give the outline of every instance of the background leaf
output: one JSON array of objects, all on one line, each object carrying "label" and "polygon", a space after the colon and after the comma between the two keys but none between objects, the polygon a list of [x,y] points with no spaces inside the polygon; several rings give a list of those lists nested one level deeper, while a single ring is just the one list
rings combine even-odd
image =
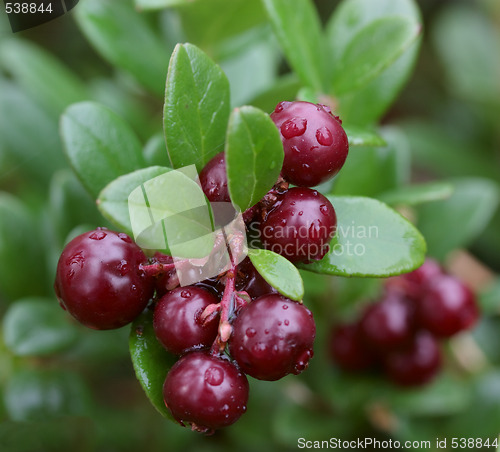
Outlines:
[{"label": "background leaf", "polygon": [[448,198],[452,195],[454,188],[452,184],[445,182],[431,182],[405,186],[385,192],[378,196],[379,199],[389,205],[404,205],[411,206],[433,201],[444,200]]},{"label": "background leaf", "polygon": [[131,0],[108,0],[104,2],[97,0],[87,0],[75,8],[75,17],[79,26],[87,38],[100,54],[111,63],[132,75],[137,81],[154,94],[163,95],[165,75],[169,55],[171,51],[153,31],[145,17],[135,11]]},{"label": "background leaf", "polygon": [[155,166],[135,171],[117,178],[104,188],[99,195],[97,202],[98,207],[104,217],[116,225],[118,229],[132,236],[132,229],[130,220],[128,200],[129,196],[133,190],[145,182],[171,170],[165,167]]},{"label": "background leaf", "polygon": [[175,357],[169,354],[160,344],[157,340],[153,328],[151,311],[146,311],[132,323],[129,341],[130,354],[136,375],[146,394],[155,408],[165,417],[174,420],[164,403],[162,390],[164,381],[169,370],[175,361]]},{"label": "background leaf", "polygon": [[293,264],[285,258],[278,254],[268,250],[258,249],[248,249],[248,256],[257,270],[266,281],[280,292],[284,296],[296,301],[301,301],[304,295],[304,286],[299,272]]},{"label": "background leaf", "polygon": [[284,156],[283,147],[279,132],[269,115],[254,107],[246,106],[233,110],[231,115],[227,132],[226,151],[225,149],[229,191],[232,202],[243,211],[260,201],[276,182],[280,173]]},{"label": "background leaf", "polygon": [[82,102],[71,106],[66,110],[61,119],[61,133],[67,155],[73,168],[88,191],[96,198],[103,187],[117,177],[145,166],[145,162],[140,142],[131,129],[122,119],[109,109],[93,102]]},{"label": "background leaf", "polygon": [[192,44],[177,45],[171,57],[167,78],[164,111],[164,130],[168,153],[175,169],[192,164],[200,171],[213,156],[223,150],[226,130],[230,111],[229,85],[226,77],[220,68],[204,53]]},{"label": "background leaf", "polygon": [[[365,125],[376,121],[386,111],[408,79],[417,57],[420,39],[419,39],[378,76],[361,89],[339,96],[337,113],[347,125]],[[396,17],[406,19],[416,28],[421,22],[420,14],[416,4],[413,0],[379,0],[375,3],[371,0],[344,0],[337,8],[328,23],[326,30],[327,39],[330,46],[330,66],[332,74],[345,52],[360,30],[378,20],[388,17]]]},{"label": "background leaf", "polygon": [[381,202],[370,198],[354,197],[328,196],[336,211],[338,224],[337,234],[332,241],[330,251],[322,260],[309,264],[301,264],[300,268],[320,273],[342,276],[384,277],[409,272],[419,267],[424,262],[426,248],[424,239],[415,227],[404,218]]},{"label": "background leaf", "polygon": [[323,92],[325,71],[324,64],[324,42],[319,18],[311,0],[263,0],[266,9],[276,35],[288,61],[304,85],[312,88],[319,92]]},{"label": "background leaf", "polygon": [[77,330],[70,320],[69,316],[59,305],[55,299],[32,298],[19,300],[9,308],[3,319],[3,332],[5,344],[12,353],[19,356],[41,356],[61,351],[72,345],[77,340]]},{"label": "background leaf", "polygon": [[443,259],[453,249],[466,246],[480,234],[490,221],[499,204],[500,194],[498,185],[494,182],[486,179],[476,178],[465,178],[452,180],[455,190],[450,199],[423,205],[418,209],[418,227],[426,239],[430,254],[439,259]]}]

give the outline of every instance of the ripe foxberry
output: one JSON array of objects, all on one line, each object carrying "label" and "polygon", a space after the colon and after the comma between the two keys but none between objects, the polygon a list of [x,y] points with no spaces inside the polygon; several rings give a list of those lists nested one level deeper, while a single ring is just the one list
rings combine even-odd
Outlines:
[{"label": "ripe foxberry", "polygon": [[206,431],[225,427],[234,423],[246,410],[249,388],[247,379],[243,373],[238,370],[236,366],[226,359],[215,357],[203,352],[192,352],[184,356],[170,369],[164,382],[163,393],[165,403],[175,419],[183,425],[188,424],[200,431]]},{"label": "ripe foxberry", "polygon": [[165,295],[158,301],[155,307],[153,324],[156,337],[166,350],[174,354],[181,354],[191,349],[208,348],[216,338],[218,326],[218,316],[208,317],[206,322],[200,317],[207,306],[218,302],[215,296],[201,287],[190,286],[176,288]]},{"label": "ripe foxberry", "polygon": [[348,153],[348,140],[339,118],[333,115],[328,107],[320,104],[316,105],[308,102],[296,101],[298,102],[282,102],[277,105],[274,111],[270,116],[280,131],[285,154],[282,172],[284,178],[294,185],[311,187],[319,184],[335,176],[344,164]]},{"label": "ripe foxberry", "polygon": [[237,272],[236,289],[240,291],[245,291],[253,299],[257,298],[263,295],[273,293],[277,293],[276,289],[266,282],[256,269],[248,257],[246,257],[238,266]]},{"label": "ripe foxberry", "polygon": [[202,170],[199,175],[200,183],[203,191],[210,202],[230,202],[227,178],[225,155],[223,151],[213,157]]},{"label": "ripe foxberry", "polygon": [[329,200],[317,191],[308,188],[294,187],[285,193],[274,209],[270,211],[260,226],[261,238],[264,247],[284,256],[292,262],[316,260],[322,259],[328,251],[330,241],[335,234],[337,223],[335,211]]},{"label": "ripe foxberry", "polygon": [[142,311],[153,294],[153,280],[140,271],[139,265],[147,260],[143,252],[128,235],[108,230],[104,228],[99,228],[74,238],[65,248],[60,257],[57,267],[55,285],[55,291],[61,305],[65,309],[81,323],[88,327],[101,330],[118,328],[134,320]]},{"label": "ripe foxberry", "polygon": [[229,342],[229,349],[232,357],[236,360],[242,371],[255,378],[262,380],[277,380],[290,373],[299,374],[307,367],[309,359],[313,356],[313,345],[316,331],[312,313],[302,304],[292,301],[277,294],[270,294],[259,297],[241,309],[233,324],[233,333]]},{"label": "ripe foxberry", "polygon": [[332,331],[329,343],[329,350],[331,358],[343,369],[349,371],[359,371],[368,369],[374,365],[375,361],[375,357],[371,351],[367,348],[359,336],[359,324],[342,324],[336,326]]}]

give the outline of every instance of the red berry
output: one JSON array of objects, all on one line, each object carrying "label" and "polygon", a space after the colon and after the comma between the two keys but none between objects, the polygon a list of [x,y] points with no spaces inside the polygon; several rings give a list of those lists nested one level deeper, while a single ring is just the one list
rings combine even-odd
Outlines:
[{"label": "red berry", "polygon": [[479,310],[475,296],[471,290],[455,277],[448,275],[442,275],[440,278],[434,279],[427,289],[426,292],[416,305],[417,318],[420,326],[441,337],[449,337],[461,331],[471,328],[477,322],[479,315]]},{"label": "red berry", "polygon": [[393,294],[388,294],[387,297],[376,303],[370,305],[364,313],[360,321],[360,335],[366,345],[372,349],[382,353],[399,348],[403,347],[409,343],[413,336],[413,330],[411,306],[408,302],[400,297]]},{"label": "red berry", "polygon": [[254,299],[266,294],[277,293],[277,290],[264,280],[264,279],[256,269],[249,258],[247,256],[238,266],[237,271],[236,290],[247,292],[250,297]]},{"label": "red berry", "polygon": [[410,346],[402,350],[395,351],[386,356],[385,361],[385,371],[388,377],[395,383],[402,386],[415,386],[422,385],[429,382],[439,371],[441,367],[441,352],[437,341],[432,334],[425,331],[420,331],[414,338]]},{"label": "red berry", "polygon": [[191,424],[196,430],[203,431],[217,429],[231,425],[245,412],[248,399],[249,386],[245,375],[236,368],[230,361],[201,352],[192,352],[181,358],[168,372],[163,388],[164,402],[176,420],[182,424]]},{"label": "red berry", "polygon": [[207,322],[203,322],[201,315],[207,306],[218,302],[215,296],[200,287],[191,286],[177,288],[169,292],[160,299],[155,306],[153,326],[157,338],[166,350],[174,354],[182,354],[191,349],[208,348],[215,340],[218,328],[218,316],[209,317]]},{"label": "red berry", "polygon": [[227,177],[225,155],[223,151],[212,158],[201,171],[199,175],[200,183],[203,191],[210,202],[230,202]]},{"label": "red berry", "polygon": [[74,238],[64,249],[58,261],[55,284],[55,290],[62,307],[80,322],[88,327],[101,330],[118,328],[132,321],[141,313],[152,296],[154,290],[152,278],[145,276],[138,266],[147,260],[143,252],[128,235],[108,230],[104,228],[99,228]]},{"label": "red berry", "polygon": [[293,262],[316,260],[322,259],[328,251],[330,242],[335,234],[337,222],[334,208],[328,199],[317,191],[307,188],[294,187],[285,193],[274,209],[270,211],[260,226],[262,242],[265,248],[280,254]]},{"label": "red berry", "polygon": [[332,360],[341,368],[347,371],[361,371],[371,368],[376,362],[375,356],[365,345],[359,336],[359,328],[358,324],[345,324],[341,325],[337,325],[332,331],[329,344],[329,350]]},{"label": "red berry", "polygon": [[299,374],[307,367],[309,360],[313,355],[313,345],[316,331],[312,313],[302,304],[292,301],[277,294],[270,294],[259,297],[241,309],[233,324],[233,333],[229,342],[229,351],[244,373],[261,380],[277,380],[290,373]]},{"label": "red berry", "polygon": [[296,101],[298,102],[282,102],[278,104],[274,111],[270,116],[280,131],[285,153],[282,174],[285,179],[294,185],[311,187],[319,184],[335,176],[344,164],[348,153],[348,140],[345,132],[338,117],[333,116],[328,108],[320,104],[316,105],[308,102]]}]

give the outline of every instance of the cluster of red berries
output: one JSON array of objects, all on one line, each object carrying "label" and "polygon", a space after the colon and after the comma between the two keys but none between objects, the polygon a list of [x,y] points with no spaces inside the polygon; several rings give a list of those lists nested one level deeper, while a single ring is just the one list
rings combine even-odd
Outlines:
[{"label": "cluster of red berries", "polygon": [[[261,243],[264,247],[285,257],[292,262],[304,262],[321,259],[328,251],[330,242],[336,232],[337,220],[334,208],[328,199],[316,190],[310,188],[328,180],[337,174],[344,164],[348,153],[348,140],[339,117],[333,115],[329,107],[325,105],[298,101],[279,103],[270,117],[279,129],[284,149],[284,160],[281,173],[282,180],[255,206],[243,214],[247,223],[254,221]],[[200,174],[201,185],[208,199],[212,202],[231,202],[227,185],[226,165],[224,153],[220,153],[209,162]],[[297,186],[288,188],[289,183]]]},{"label": "cluster of red berries", "polygon": [[479,309],[474,293],[459,279],[446,273],[435,260],[428,259],[421,267],[410,273],[388,279],[385,284],[385,292],[381,300],[368,306],[357,323],[339,324],[333,329],[329,345],[331,357],[338,366],[346,371],[357,372],[380,368],[391,381],[402,386],[418,386],[430,382],[440,370],[442,360],[439,340],[448,338],[473,326],[479,318]]},{"label": "cluster of red berries", "polygon": [[[261,380],[277,380],[289,374],[298,374],[306,368],[312,355],[316,329],[312,314],[304,305],[281,296],[257,271],[248,258],[239,263],[233,261],[229,270],[217,277],[184,287],[180,287],[172,257],[157,253],[149,260],[129,235],[99,228],[74,238],[64,249],[58,263],[55,285],[55,291],[62,307],[84,325],[98,330],[118,328],[131,322],[147,307],[153,311],[153,328],[158,341],[167,351],[180,357],[167,374],[163,388],[164,401],[174,418],[183,425],[188,424],[194,429],[206,432],[233,424],[245,411],[249,388],[246,374]],[[348,150],[347,138],[339,119],[332,115],[328,107],[304,102],[281,102],[271,116],[281,132],[285,154],[282,177],[264,199],[244,214],[247,224],[258,218],[263,232],[263,245],[276,251],[293,261],[323,258],[336,227],[336,214],[328,199],[316,191],[302,187],[319,184],[337,173],[344,163]],[[199,176],[202,189],[210,202],[230,202],[224,154],[219,154],[208,163]],[[301,186],[288,189],[288,182]],[[275,233],[279,228],[287,232],[283,234]],[[311,254],[313,244],[317,249]],[[274,233],[264,234],[269,229]]]}]

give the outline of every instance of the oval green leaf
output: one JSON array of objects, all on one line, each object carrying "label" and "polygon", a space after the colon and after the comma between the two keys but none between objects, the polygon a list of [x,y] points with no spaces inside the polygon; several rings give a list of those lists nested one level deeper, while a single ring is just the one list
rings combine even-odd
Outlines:
[{"label": "oval green leaf", "polygon": [[221,68],[212,61],[207,55],[195,46],[190,44],[178,44],[175,49],[170,60],[166,84],[164,111],[164,128],[165,138],[169,155],[174,168],[178,168],[195,164],[199,172],[211,158],[219,152],[223,151],[226,131],[230,110],[229,83]]},{"label": "oval green leaf", "polygon": [[82,102],[70,106],[61,117],[60,129],[67,156],[74,170],[88,191],[96,198],[101,190],[110,182],[120,176],[141,168],[145,166],[145,161],[142,152],[142,146],[130,126],[111,110],[99,104],[92,102]]},{"label": "oval green leaf", "polygon": [[393,190],[387,191],[379,195],[377,198],[389,205],[403,205],[412,206],[434,201],[444,200],[448,198],[453,194],[454,188],[452,184],[445,182],[431,182],[416,185],[412,185],[400,187]]},{"label": "oval green leaf", "polygon": [[159,96],[163,94],[165,76],[170,50],[162,41],[160,37],[154,33],[145,16],[137,13],[131,0],[108,0],[104,2],[100,0],[86,0],[75,8],[75,17],[79,26],[91,44],[96,48],[99,53],[113,65],[126,71],[151,92]]},{"label": "oval green leaf", "polygon": [[417,268],[424,262],[426,250],[426,244],[421,234],[412,224],[399,214],[381,202],[370,198],[354,197],[328,196],[336,211],[338,223],[336,236],[332,239],[330,250],[322,260],[308,264],[301,264],[300,267],[313,272],[342,276],[377,277],[386,277],[408,272]]},{"label": "oval green leaf", "polygon": [[360,30],[345,49],[342,55],[335,64],[332,82],[334,95],[338,96],[361,88],[378,76],[388,67],[416,40],[420,33],[421,26],[404,17],[387,17],[376,20]]},{"label": "oval green leaf", "polygon": [[308,0],[263,0],[270,20],[279,42],[290,64],[304,85],[312,88],[319,92],[323,92],[325,71],[324,64],[325,60],[324,43],[320,21],[312,1]]},{"label": "oval green leaf", "polygon": [[161,345],[156,338],[153,327],[153,320],[152,311],[147,310],[132,323],[129,341],[129,346],[132,363],[137,377],[148,398],[156,409],[165,417],[174,420],[171,414],[164,403],[162,390],[164,381],[169,370],[175,362],[176,358],[168,353]]},{"label": "oval green leaf", "polygon": [[344,129],[347,135],[350,147],[355,146],[371,146],[373,147],[386,146],[387,142],[380,135],[373,131],[369,129],[355,126],[345,126]]},{"label": "oval green leaf", "polygon": [[132,234],[132,230],[129,212],[128,198],[132,191],[142,184],[160,175],[170,171],[171,168],[156,166],[135,171],[115,179],[102,190],[97,200],[98,207],[103,216],[113,223],[122,231],[130,235]]},{"label": "oval green leaf", "polygon": [[229,192],[232,201],[242,212],[257,203],[272,187],[276,182],[280,173],[284,157],[283,147],[279,132],[269,115],[254,107],[246,106],[232,110],[227,133],[226,148],[226,160]]},{"label": "oval green leaf", "polygon": [[304,285],[300,274],[297,268],[289,261],[280,255],[269,250],[257,249],[248,249],[248,256],[257,270],[266,281],[283,295],[295,301],[301,301],[304,295]]},{"label": "oval green leaf", "polygon": [[69,317],[55,300],[39,298],[17,300],[8,310],[3,320],[3,331],[5,344],[9,350],[18,356],[38,356],[50,354],[66,349],[76,341],[78,332],[73,323],[69,322]]}]

